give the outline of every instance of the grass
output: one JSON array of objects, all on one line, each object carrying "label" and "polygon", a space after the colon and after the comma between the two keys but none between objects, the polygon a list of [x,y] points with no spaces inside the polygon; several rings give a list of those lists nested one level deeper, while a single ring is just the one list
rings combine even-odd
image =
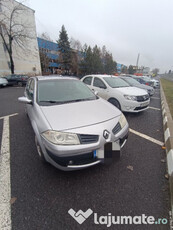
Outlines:
[{"label": "grass", "polygon": [[166,97],[167,101],[172,117],[173,119],[173,81],[170,81],[165,79],[161,79],[162,86]]}]

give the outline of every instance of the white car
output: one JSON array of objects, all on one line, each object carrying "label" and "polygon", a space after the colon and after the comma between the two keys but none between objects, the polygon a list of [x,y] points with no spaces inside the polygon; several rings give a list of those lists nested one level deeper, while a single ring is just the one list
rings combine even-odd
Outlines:
[{"label": "white car", "polygon": [[151,76],[142,76],[142,78],[147,79],[149,79],[147,80],[153,83],[153,87],[155,88],[159,87],[160,84],[158,80],[155,79]]},{"label": "white car", "polygon": [[154,88],[160,87],[159,86],[160,84],[158,80],[151,78],[153,79],[149,79],[154,83]]},{"label": "white car", "polygon": [[121,110],[125,112],[139,112],[147,109],[149,105],[150,101],[150,100],[149,96],[145,90],[134,87],[132,87],[127,83],[121,79],[117,77],[109,75],[88,75],[80,79],[86,84],[87,84],[89,88],[96,92],[98,92],[98,95],[111,103]]},{"label": "white car", "polygon": [[8,82],[5,78],[1,77],[0,78],[0,87],[4,87],[7,86]]}]

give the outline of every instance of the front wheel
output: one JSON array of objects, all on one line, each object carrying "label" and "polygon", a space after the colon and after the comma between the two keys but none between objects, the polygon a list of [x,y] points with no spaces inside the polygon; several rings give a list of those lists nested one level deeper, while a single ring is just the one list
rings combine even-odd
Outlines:
[{"label": "front wheel", "polygon": [[121,110],[121,106],[119,102],[117,102],[119,101],[114,98],[112,98],[107,101],[109,102],[120,110]]}]

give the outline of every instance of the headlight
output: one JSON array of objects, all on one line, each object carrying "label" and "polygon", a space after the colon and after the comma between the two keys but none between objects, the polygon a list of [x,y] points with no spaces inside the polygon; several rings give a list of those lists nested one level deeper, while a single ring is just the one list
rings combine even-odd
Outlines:
[{"label": "headlight", "polygon": [[137,97],[135,96],[128,95],[124,95],[124,97],[128,100],[130,100],[137,101]]},{"label": "headlight", "polygon": [[80,144],[79,138],[78,138],[77,134],[61,132],[48,130],[49,131],[47,131],[43,133],[42,134],[43,137],[50,142],[56,145],[76,145]]},{"label": "headlight", "polygon": [[120,117],[119,122],[121,126],[122,129],[127,123],[127,121],[124,115],[123,116],[123,112]]}]

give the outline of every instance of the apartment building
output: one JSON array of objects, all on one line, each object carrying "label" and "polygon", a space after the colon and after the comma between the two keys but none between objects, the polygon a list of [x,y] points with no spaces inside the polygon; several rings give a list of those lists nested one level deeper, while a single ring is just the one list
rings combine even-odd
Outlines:
[{"label": "apartment building", "polygon": [[[8,51],[9,45],[9,36],[7,36],[7,31],[11,28],[13,31],[13,35],[16,34],[12,39],[12,49],[13,53],[12,55],[14,63],[14,70],[15,74],[27,74],[31,76],[33,75],[37,75],[41,74],[41,70],[39,52],[36,33],[35,16],[35,11],[32,9],[16,1],[12,0],[2,0],[0,3],[0,19],[0,33],[2,33],[5,39],[6,45],[3,40],[2,36],[0,36],[0,76],[4,76],[11,73],[11,63]],[[11,21],[9,19],[13,11],[13,15]]]}]

